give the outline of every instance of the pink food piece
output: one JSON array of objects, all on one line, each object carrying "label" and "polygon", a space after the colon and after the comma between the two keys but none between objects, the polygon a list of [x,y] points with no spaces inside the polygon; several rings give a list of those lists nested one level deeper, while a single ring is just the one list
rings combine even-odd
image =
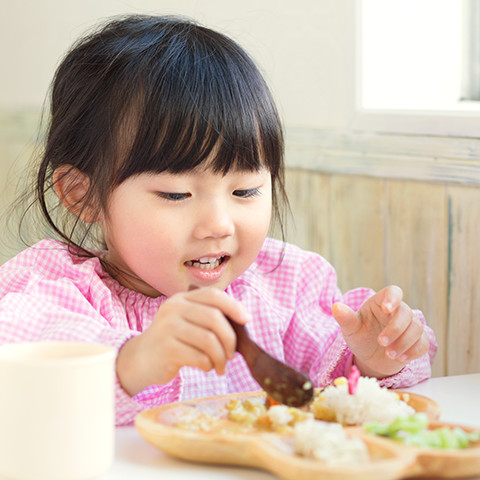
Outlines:
[{"label": "pink food piece", "polygon": [[360,377],[360,372],[358,368],[354,365],[352,365],[347,381],[348,383],[348,393],[351,395],[355,394],[358,385],[358,381]]}]

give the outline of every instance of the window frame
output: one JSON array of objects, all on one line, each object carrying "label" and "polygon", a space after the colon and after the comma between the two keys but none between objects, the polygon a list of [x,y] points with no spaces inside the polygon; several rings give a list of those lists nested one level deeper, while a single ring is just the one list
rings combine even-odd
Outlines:
[{"label": "window frame", "polygon": [[399,134],[448,136],[480,138],[480,102],[462,102],[462,110],[437,111],[421,110],[366,109],[362,105],[362,17],[364,0],[359,0],[354,3],[354,37],[355,45],[354,50],[355,63],[353,84],[354,102],[352,115],[350,123],[350,129],[356,131]]}]

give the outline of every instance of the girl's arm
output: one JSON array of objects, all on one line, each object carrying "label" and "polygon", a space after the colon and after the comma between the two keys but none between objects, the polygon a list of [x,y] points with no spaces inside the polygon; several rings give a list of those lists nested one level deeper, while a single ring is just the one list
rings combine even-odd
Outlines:
[{"label": "girl's arm", "polygon": [[[299,267],[301,274],[297,275],[295,312],[285,335],[285,353],[287,361],[307,371],[318,386],[324,386],[330,383],[335,377],[348,375],[354,356],[332,312],[335,304],[340,302],[355,312],[359,311],[374,298],[375,292],[366,288],[360,288],[342,294],[337,284],[336,272],[328,262],[318,255],[308,254]],[[426,324],[421,312],[414,310],[415,320],[422,329],[427,352],[412,360],[389,373],[380,374],[382,385],[397,388],[411,386],[431,376],[431,366],[437,347],[433,332]],[[381,330],[371,329],[368,342],[376,342]],[[371,374],[376,369],[372,368],[362,374]],[[359,343],[367,340],[360,338]]]},{"label": "girl's arm", "polygon": [[[42,297],[24,293],[9,293],[0,300],[0,344],[26,342],[51,341],[70,341],[96,343],[109,345],[118,350],[124,342],[136,334],[132,331],[127,329],[114,329],[99,315],[94,314],[88,315],[68,310]],[[129,396],[121,386],[117,379],[115,387],[116,415],[116,424],[122,424],[131,422],[136,414],[145,409],[144,405]],[[169,391],[170,399],[174,401],[174,392]]]}]

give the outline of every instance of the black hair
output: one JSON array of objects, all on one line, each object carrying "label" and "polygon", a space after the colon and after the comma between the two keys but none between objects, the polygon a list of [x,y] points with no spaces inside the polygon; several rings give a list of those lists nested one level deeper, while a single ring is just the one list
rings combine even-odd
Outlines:
[{"label": "black hair", "polygon": [[101,211],[111,191],[129,177],[146,172],[184,173],[206,162],[215,172],[224,174],[231,170],[259,170],[266,167],[271,174],[274,218],[283,226],[281,204],[287,204],[284,185],[284,144],[281,123],[270,91],[261,73],[247,53],[233,40],[194,21],[180,17],[132,15],[112,19],[77,42],[68,53],[57,69],[51,88],[50,113],[45,145],[36,180],[36,196],[46,221],[67,243],[81,248],[91,226],[77,219],[68,231],[52,213],[46,195],[53,187],[52,173],[61,165],[70,165],[89,177],[91,187],[89,195]]}]

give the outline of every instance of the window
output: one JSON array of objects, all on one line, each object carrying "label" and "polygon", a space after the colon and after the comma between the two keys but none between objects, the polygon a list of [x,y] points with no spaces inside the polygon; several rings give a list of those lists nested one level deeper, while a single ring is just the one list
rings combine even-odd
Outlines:
[{"label": "window", "polygon": [[465,136],[480,136],[480,72],[479,63],[480,41],[479,26],[480,0],[363,0],[358,3],[357,20],[357,62],[355,127],[370,130],[403,133],[435,134]]}]

